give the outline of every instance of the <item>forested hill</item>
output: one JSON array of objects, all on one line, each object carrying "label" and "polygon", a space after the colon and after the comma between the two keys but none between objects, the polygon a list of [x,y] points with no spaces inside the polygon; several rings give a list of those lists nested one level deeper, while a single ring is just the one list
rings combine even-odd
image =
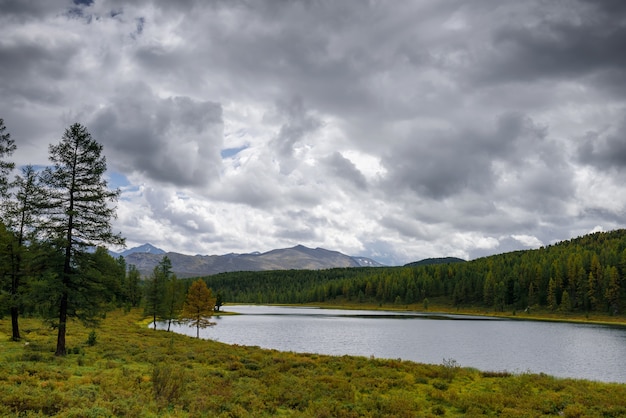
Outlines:
[{"label": "forested hill", "polygon": [[404,266],[409,267],[414,267],[426,265],[441,264],[448,264],[453,263],[466,262],[466,260],[454,257],[444,257],[440,258],[429,258],[414,262],[409,263]]},{"label": "forested hill", "polygon": [[622,312],[626,305],[626,229],[610,232],[599,232],[533,250],[519,251],[482,258],[463,263],[435,264],[414,267],[344,268],[315,271],[283,271],[227,273],[206,277],[207,284],[222,295],[226,302],[266,303],[309,303],[335,301],[367,302],[408,304],[421,303],[427,304],[429,299],[447,302],[454,306],[481,306],[498,310],[524,309],[530,305],[565,311],[596,311],[614,314]]}]

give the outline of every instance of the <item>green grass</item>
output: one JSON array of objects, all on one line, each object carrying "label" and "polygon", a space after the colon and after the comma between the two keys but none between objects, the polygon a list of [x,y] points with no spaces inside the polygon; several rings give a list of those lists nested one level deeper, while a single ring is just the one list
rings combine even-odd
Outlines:
[{"label": "green grass", "polygon": [[9,342],[10,322],[0,320],[0,416],[23,416],[100,417],[119,416],[140,417],[161,416],[184,417],[352,417],[479,416],[524,417],[528,416],[615,417],[626,415],[626,385],[601,383],[531,374],[512,375],[504,372],[486,372],[460,367],[451,359],[440,365],[429,365],[397,360],[385,360],[360,357],[286,353],[258,348],[223,344],[145,328],[139,311],[109,313],[96,333],[95,345],[87,344],[92,330],[75,323],[69,324],[67,341],[72,353],[61,359],[54,356],[56,334],[37,319],[22,319],[23,341]]}]

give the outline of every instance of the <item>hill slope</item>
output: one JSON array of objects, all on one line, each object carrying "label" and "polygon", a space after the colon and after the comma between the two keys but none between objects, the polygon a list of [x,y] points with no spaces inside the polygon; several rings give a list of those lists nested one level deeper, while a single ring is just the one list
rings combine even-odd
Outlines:
[{"label": "hill slope", "polygon": [[446,264],[457,263],[463,263],[467,261],[465,260],[454,257],[444,257],[440,258],[429,258],[414,262],[409,263],[404,266],[407,267],[414,267],[428,265]]}]

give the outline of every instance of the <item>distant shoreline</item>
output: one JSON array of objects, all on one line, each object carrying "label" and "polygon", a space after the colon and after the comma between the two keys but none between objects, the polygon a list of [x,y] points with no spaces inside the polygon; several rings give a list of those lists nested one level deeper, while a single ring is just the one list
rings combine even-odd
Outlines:
[{"label": "distant shoreline", "polygon": [[626,327],[626,319],[622,316],[612,316],[593,313],[587,315],[578,313],[569,313],[564,315],[561,313],[547,312],[541,309],[531,310],[531,313],[521,312],[499,312],[486,310],[478,307],[469,307],[453,308],[440,305],[433,305],[428,310],[420,309],[420,305],[392,305],[320,303],[294,304],[277,304],[263,303],[259,304],[247,303],[233,303],[223,305],[222,310],[216,315],[232,315],[237,313],[228,312],[228,306],[241,305],[308,307],[317,307],[331,309],[385,311],[410,312],[433,315],[440,314],[468,315],[490,317],[515,320],[574,323],[596,325]]}]

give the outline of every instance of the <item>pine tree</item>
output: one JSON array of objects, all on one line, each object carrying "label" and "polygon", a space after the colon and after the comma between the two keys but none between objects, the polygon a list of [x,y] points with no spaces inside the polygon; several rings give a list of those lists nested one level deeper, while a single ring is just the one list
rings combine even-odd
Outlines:
[{"label": "pine tree", "polygon": [[49,197],[45,203],[45,221],[44,228],[48,238],[64,255],[64,264],[60,276],[60,296],[58,308],[58,331],[56,355],[61,356],[66,354],[65,339],[68,315],[89,319],[80,315],[81,309],[74,305],[78,300],[71,300],[81,289],[80,259],[89,249],[102,244],[123,245],[124,239],[119,235],[113,233],[110,222],[115,215],[115,209],[109,204],[116,201],[119,195],[119,190],[112,191],[103,177],[106,171],[106,160],[102,153],[102,147],[81,124],[76,123],[69,127],[58,144],[49,146],[49,157],[53,165],[44,171],[43,180],[49,192]]},{"label": "pine tree", "polygon": [[199,339],[199,332],[200,328],[205,328],[216,324],[210,320],[213,313],[216,300],[213,298],[211,290],[207,288],[206,284],[202,279],[198,279],[190,285],[181,315],[181,322],[188,323],[190,327],[196,327],[197,335]]}]

